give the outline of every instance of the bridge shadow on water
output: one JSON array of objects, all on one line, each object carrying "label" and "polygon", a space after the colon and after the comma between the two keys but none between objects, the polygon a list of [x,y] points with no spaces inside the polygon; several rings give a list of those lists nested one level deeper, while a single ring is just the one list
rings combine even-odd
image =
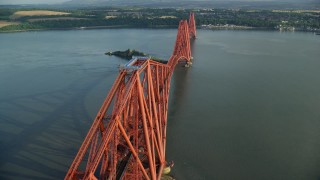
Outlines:
[{"label": "bridge shadow on water", "polygon": [[186,94],[187,93],[185,88],[188,86],[188,81],[187,77],[189,72],[189,68],[181,67],[181,65],[178,65],[178,66],[175,70],[171,84],[171,91],[169,99],[169,115],[168,119],[169,123],[173,123],[171,122],[170,121],[170,117],[175,116],[175,113],[179,112],[183,107],[183,102],[185,98],[184,98]]},{"label": "bridge shadow on water", "polygon": [[[169,111],[168,115],[169,125],[172,123],[176,123],[169,120],[176,115],[175,114],[181,110],[184,106],[185,95],[187,94],[188,90],[188,85],[190,73],[192,67],[188,68],[184,68],[182,64],[178,64],[175,70],[172,81],[171,92],[169,99]],[[190,38],[190,46],[192,54],[192,57],[195,49],[195,48],[195,39]],[[192,62],[196,61],[193,58]]]},{"label": "bridge shadow on water", "polygon": [[83,139],[84,138],[91,123],[92,118],[86,107],[85,98],[90,90],[102,81],[100,77],[94,80],[92,78],[80,87],[76,82],[61,90],[35,94],[24,96],[0,99],[0,120],[1,124],[0,131],[0,179],[31,179],[35,180],[52,179],[63,179]]},{"label": "bridge shadow on water", "polygon": [[[177,112],[181,112],[180,111],[184,106],[183,107],[184,102],[182,102],[186,99],[185,96],[188,92],[188,84],[190,76],[190,72],[192,67],[188,68],[184,68],[184,64],[178,64],[173,75],[171,83],[171,87],[169,101],[169,115],[168,119],[170,124],[174,122],[170,122],[170,117],[174,116]],[[191,51],[193,54],[195,47],[194,49],[195,43],[195,39],[190,39],[190,43]],[[191,61],[194,62],[194,60]]]}]

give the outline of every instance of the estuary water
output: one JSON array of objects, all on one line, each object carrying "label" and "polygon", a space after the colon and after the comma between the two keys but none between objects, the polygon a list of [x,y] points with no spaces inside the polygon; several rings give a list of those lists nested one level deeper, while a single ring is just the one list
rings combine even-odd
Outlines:
[{"label": "estuary water", "polygon": [[[169,108],[166,157],[168,161],[172,160],[176,163],[171,174],[177,179],[215,179],[219,180],[270,179],[299,179],[320,180],[320,37],[310,33],[295,32],[251,31],[218,31],[198,30],[198,38],[192,42],[192,47],[194,60],[191,68],[177,67],[173,76]],[[118,73],[118,65],[128,62],[118,58],[104,55],[105,51],[136,49],[167,60],[172,52],[177,29],[161,30],[129,29],[92,30],[44,31],[0,34],[0,179],[49,179],[62,179],[67,171],[99,108]]]}]

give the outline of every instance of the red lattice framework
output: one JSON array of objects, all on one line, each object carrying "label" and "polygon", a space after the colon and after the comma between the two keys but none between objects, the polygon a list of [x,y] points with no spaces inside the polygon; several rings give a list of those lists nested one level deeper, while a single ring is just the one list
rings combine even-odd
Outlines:
[{"label": "red lattice framework", "polygon": [[180,21],[174,51],[167,64],[161,63],[148,58],[142,57],[134,58],[121,68],[119,74],[114,83],[101,108],[97,114],[88,133],[85,138],[74,160],[65,177],[65,180],[78,179],[159,179],[166,164],[165,152],[166,146],[166,134],[168,107],[168,101],[171,77],[175,67],[178,62],[182,62],[189,63],[191,59],[190,40],[189,36],[195,36],[195,30],[194,15],[192,12],[189,23],[185,20]]},{"label": "red lattice framework", "polygon": [[196,38],[196,30],[195,17],[193,12],[190,13],[189,22],[189,29],[190,35],[192,38]]}]

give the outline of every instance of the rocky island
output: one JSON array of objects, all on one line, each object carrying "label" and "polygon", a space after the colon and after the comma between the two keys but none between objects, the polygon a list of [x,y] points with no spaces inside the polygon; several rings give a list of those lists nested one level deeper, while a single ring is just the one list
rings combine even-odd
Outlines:
[{"label": "rocky island", "polygon": [[151,56],[145,53],[135,50],[128,49],[124,51],[116,51],[112,52],[110,51],[105,53],[105,55],[114,56],[115,56],[125,59],[129,60],[132,59],[133,56],[146,56],[151,57],[149,58],[155,61],[163,63],[167,63],[167,61],[153,56]]},{"label": "rocky island", "polygon": [[132,58],[132,56],[147,56],[147,54],[134,50],[128,49],[124,51],[121,51],[107,52],[104,54],[111,56],[113,55],[121,58],[128,59],[128,60]]}]

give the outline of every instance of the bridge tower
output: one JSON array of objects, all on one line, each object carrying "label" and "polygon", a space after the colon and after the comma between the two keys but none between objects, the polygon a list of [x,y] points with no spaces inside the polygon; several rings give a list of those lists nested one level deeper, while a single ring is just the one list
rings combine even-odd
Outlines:
[{"label": "bridge tower", "polygon": [[191,38],[194,38],[195,40],[196,36],[196,26],[194,14],[193,12],[190,13],[189,22],[189,30]]},{"label": "bridge tower", "polygon": [[161,63],[153,60],[147,57],[139,57],[131,59],[125,66],[121,66],[119,74],[95,118],[80,148],[65,177],[65,180],[80,180],[112,179],[135,180],[146,179],[159,180],[166,165],[166,135],[168,108],[168,101],[171,78],[175,67],[178,62],[190,62],[191,59],[189,23],[185,20],[180,21],[175,45],[173,53],[167,63]]}]

